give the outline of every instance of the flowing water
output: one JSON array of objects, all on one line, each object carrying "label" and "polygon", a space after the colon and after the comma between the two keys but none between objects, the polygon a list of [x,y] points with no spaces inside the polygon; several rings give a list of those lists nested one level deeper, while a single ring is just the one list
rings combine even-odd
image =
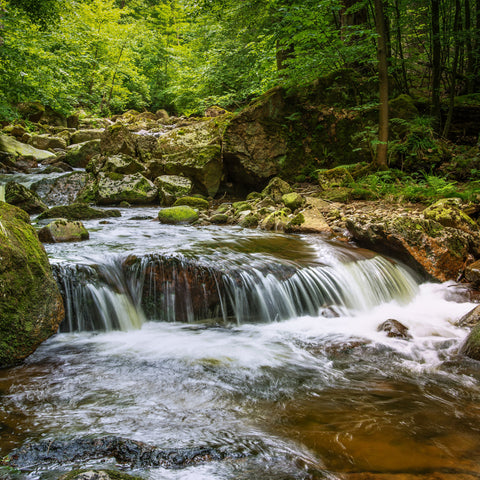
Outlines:
[{"label": "flowing water", "polygon": [[[221,446],[242,454],[180,469],[117,466],[148,479],[398,479],[480,479],[480,370],[477,363],[456,357],[456,351],[468,332],[453,324],[475,305],[462,301],[458,285],[424,283],[403,265],[366,251],[317,237],[274,234],[237,228],[165,226],[151,220],[157,209],[122,209],[122,218],[85,222],[92,237],[83,243],[46,246],[65,300],[67,316],[60,333],[48,340],[21,366],[0,371],[0,457],[26,442],[115,435],[166,448]],[[52,479],[73,466],[33,465],[19,477]],[[391,338],[377,327],[388,319],[396,319],[407,327],[410,338]],[[112,458],[90,462],[90,466],[116,466]]]}]

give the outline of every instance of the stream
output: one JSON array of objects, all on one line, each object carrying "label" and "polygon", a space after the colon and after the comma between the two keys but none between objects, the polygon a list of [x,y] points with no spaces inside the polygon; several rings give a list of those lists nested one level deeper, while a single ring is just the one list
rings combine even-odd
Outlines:
[{"label": "stream", "polygon": [[[75,467],[114,468],[152,480],[175,479],[352,479],[480,479],[480,364],[455,355],[468,331],[453,324],[476,305],[463,301],[460,285],[425,283],[406,267],[384,256],[315,235],[289,235],[230,227],[165,226],[153,220],[159,207],[122,209],[122,218],[85,221],[91,240],[79,243],[45,245],[66,304],[67,317],[59,331],[21,365],[0,371],[0,458],[26,443],[112,435],[168,449],[215,447],[231,453],[220,459],[212,459],[179,468],[120,464],[110,457],[66,464],[36,463],[10,474],[11,478],[52,480]],[[391,338],[377,327],[392,318],[409,328],[407,338]]]}]

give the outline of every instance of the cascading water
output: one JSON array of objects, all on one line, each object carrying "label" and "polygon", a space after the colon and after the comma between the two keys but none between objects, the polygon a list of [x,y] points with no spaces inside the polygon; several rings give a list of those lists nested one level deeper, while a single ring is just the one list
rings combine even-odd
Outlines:
[{"label": "cascading water", "polygon": [[[64,297],[68,317],[60,333],[43,344],[22,366],[0,371],[0,458],[18,448],[44,454],[24,465],[15,480],[55,480],[72,468],[117,469],[152,480],[249,480],[253,478],[305,480],[454,479],[472,480],[480,477],[480,439],[478,432],[480,394],[478,366],[455,355],[467,332],[454,323],[475,306],[461,299],[458,285],[422,283],[405,267],[389,259],[312,236],[290,236],[236,228],[211,228],[173,227],[138,218],[138,212],[123,208],[121,219],[85,221],[91,239],[81,243],[45,245]],[[151,462],[152,455],[140,456],[134,463],[110,457],[120,450],[131,452],[132,442],[143,442],[162,451],[164,462]],[[395,319],[409,329],[407,338],[390,337],[378,327],[388,319]],[[53,461],[51,453],[60,443],[68,446],[61,452],[68,463]],[[157,209],[141,209],[142,217],[154,217]],[[116,446],[113,450],[97,449],[96,441]],[[94,444],[92,448],[79,455],[79,448]],[[198,452],[194,462],[186,451]],[[182,469],[169,468],[176,459]]]}]

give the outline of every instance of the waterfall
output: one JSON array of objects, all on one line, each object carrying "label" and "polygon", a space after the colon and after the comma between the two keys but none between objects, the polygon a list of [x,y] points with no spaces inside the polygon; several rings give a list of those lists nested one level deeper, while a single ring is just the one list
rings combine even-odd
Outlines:
[{"label": "waterfall", "polygon": [[253,259],[249,262],[214,261],[180,256],[164,256],[152,254],[139,257],[116,257],[107,263],[87,265],[55,264],[54,272],[62,292],[66,308],[66,318],[62,330],[69,331],[130,329],[139,328],[146,319],[171,322],[203,322],[228,323],[270,322],[302,316],[328,316],[365,311],[379,304],[392,301],[407,302],[417,293],[418,286],[410,272],[401,265],[381,256],[331,265],[302,266],[270,259]]}]

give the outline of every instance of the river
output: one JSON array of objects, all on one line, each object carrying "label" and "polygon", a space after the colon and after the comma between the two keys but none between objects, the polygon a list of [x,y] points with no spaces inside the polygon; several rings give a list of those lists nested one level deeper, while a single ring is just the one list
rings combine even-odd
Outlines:
[{"label": "river", "polygon": [[[475,306],[463,300],[459,285],[425,283],[403,265],[364,250],[317,236],[288,235],[226,227],[163,226],[154,220],[157,208],[122,209],[122,218],[84,222],[90,232],[90,241],[45,246],[64,294],[68,316],[60,332],[42,345],[23,365],[0,371],[0,457],[27,442],[114,435],[165,448],[216,446],[236,453],[223,459],[202,462],[181,469],[116,464],[113,458],[88,460],[87,467],[116,468],[150,479],[395,479],[471,479],[480,477],[480,397],[478,364],[455,355],[467,332],[453,324]],[[32,465],[11,478],[50,479],[85,463]],[[396,319],[408,328],[408,338],[392,338],[377,328],[388,319]]]}]

